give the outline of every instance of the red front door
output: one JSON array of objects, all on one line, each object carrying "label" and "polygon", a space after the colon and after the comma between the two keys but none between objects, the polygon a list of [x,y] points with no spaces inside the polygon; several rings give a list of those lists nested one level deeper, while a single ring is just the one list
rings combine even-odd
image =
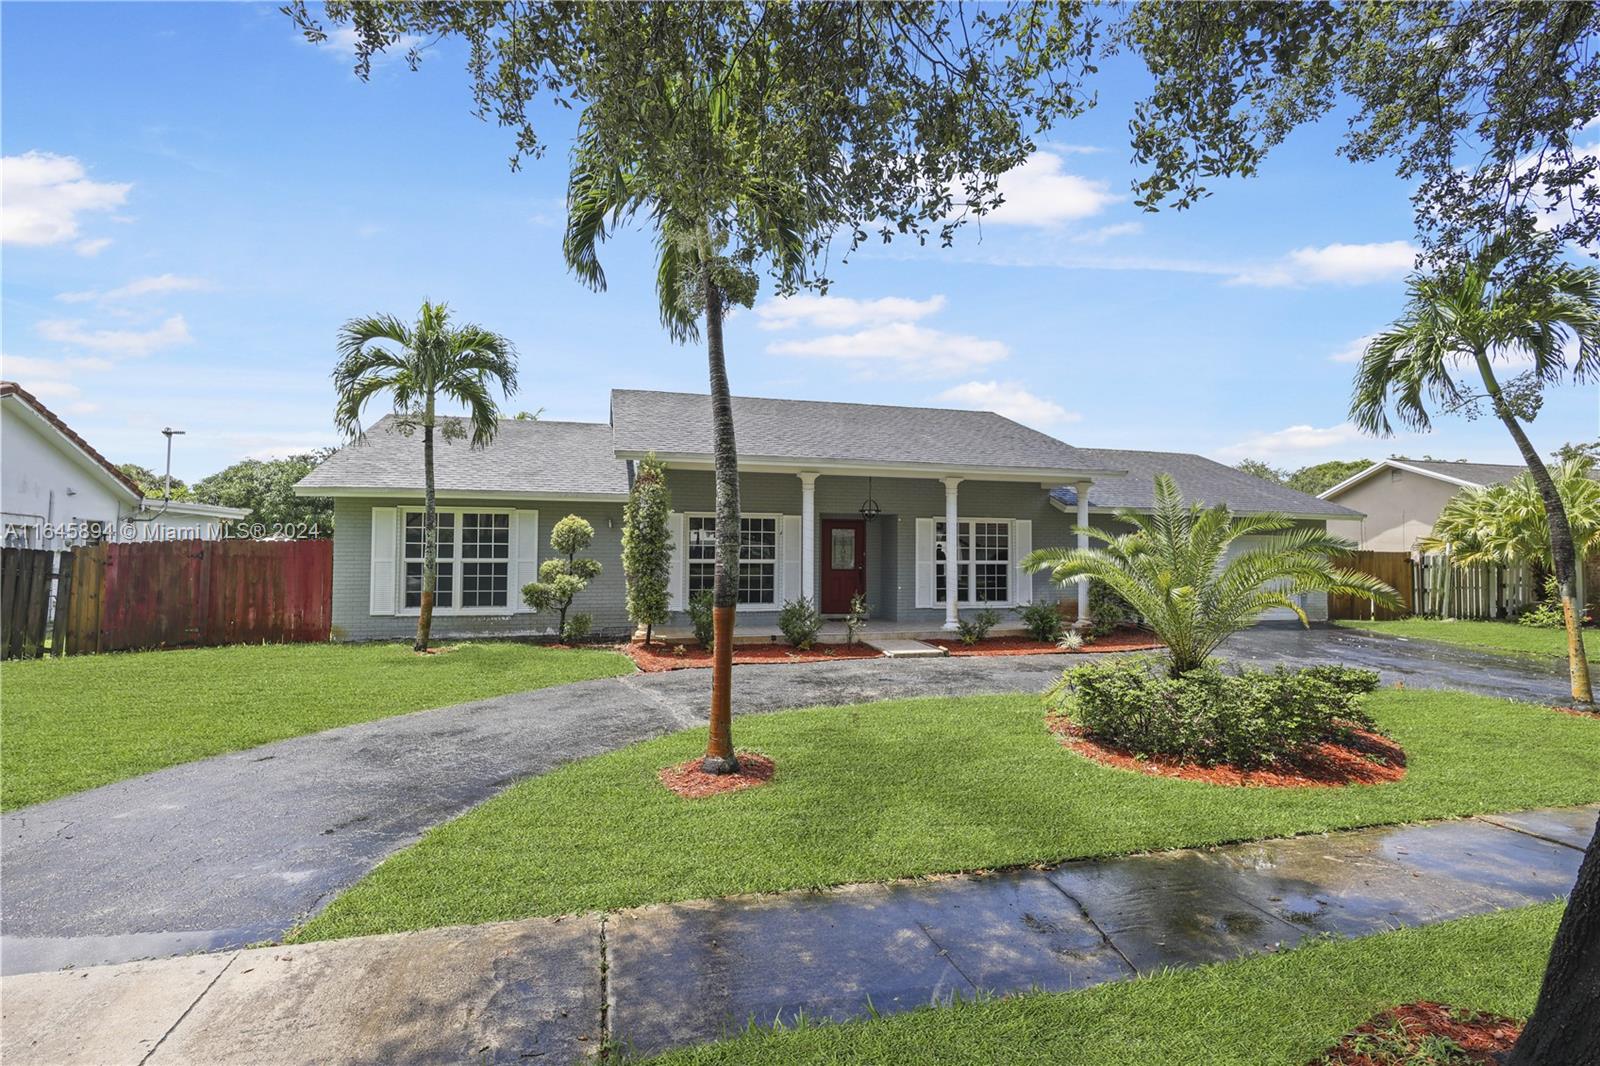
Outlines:
[{"label": "red front door", "polygon": [[825,614],[848,614],[852,598],[866,589],[866,563],[865,522],[861,520],[829,520],[822,521],[821,611]]}]

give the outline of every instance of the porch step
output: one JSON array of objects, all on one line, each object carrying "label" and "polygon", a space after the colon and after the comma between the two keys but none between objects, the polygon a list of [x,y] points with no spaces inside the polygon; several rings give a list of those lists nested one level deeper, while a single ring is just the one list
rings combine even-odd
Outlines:
[{"label": "porch step", "polygon": [[912,639],[883,639],[865,642],[883,652],[886,657],[896,658],[945,657],[948,653],[944,648]]}]

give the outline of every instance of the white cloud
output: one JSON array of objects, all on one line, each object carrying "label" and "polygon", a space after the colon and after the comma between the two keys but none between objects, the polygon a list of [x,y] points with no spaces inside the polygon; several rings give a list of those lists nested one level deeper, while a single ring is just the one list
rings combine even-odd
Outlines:
[{"label": "white cloud", "polygon": [[1362,244],[1335,243],[1319,247],[1305,247],[1292,251],[1276,263],[1241,270],[1229,280],[1234,284],[1271,287],[1299,286],[1318,283],[1353,285],[1392,280],[1404,277],[1413,267],[1417,249],[1404,240]]},{"label": "white cloud", "polygon": [[886,297],[870,300],[810,294],[799,294],[785,299],[769,300],[754,311],[760,329],[781,330],[803,325],[815,328],[839,330],[899,322],[913,322],[941,310],[946,303],[944,295],[935,295],[925,300],[896,297]]},{"label": "white cloud", "polygon": [[907,322],[893,322],[850,333],[832,334],[806,340],[786,340],[769,345],[768,351],[774,354],[845,361],[866,374],[892,373],[896,375],[927,378],[954,376],[1007,358],[1009,351],[1003,342],[936,330]]},{"label": "white cloud", "polygon": [[[315,45],[319,50],[345,59],[354,59],[357,53],[358,35],[354,27],[346,25],[328,30],[325,39]],[[424,38],[414,35],[402,35],[384,52],[372,54],[371,64],[376,67],[404,58],[408,52],[422,44]]]},{"label": "white cloud", "polygon": [[100,238],[79,240],[74,246],[74,250],[77,254],[86,258],[91,258],[97,256],[114,242],[112,238]]},{"label": "white cloud", "polygon": [[1023,165],[1001,176],[998,187],[1004,199],[1002,205],[984,218],[987,223],[1047,227],[1093,216],[1124,198],[1111,192],[1108,183],[1064,172],[1062,156],[1049,150],[1039,150]]},{"label": "white cloud", "polygon": [[192,340],[183,315],[172,315],[151,329],[133,330],[88,329],[81,320],[41,320],[36,324],[37,333],[46,340],[115,357],[134,357],[145,356],[162,349],[188,343]]},{"label": "white cloud", "polygon": [[1329,355],[1330,361],[1340,363],[1358,363],[1363,359],[1367,348],[1376,338],[1378,334],[1366,334],[1350,342]]},{"label": "white cloud", "polygon": [[121,286],[104,291],[88,290],[59,293],[55,299],[68,303],[81,303],[94,301],[115,302],[150,295],[187,291],[203,291],[213,286],[204,278],[182,276],[168,273],[160,275],[141,277]]},{"label": "white cloud", "polygon": [[[111,210],[125,203],[131,184],[90,181],[83,165],[76,158],[35,151],[0,159],[0,197],[5,203],[0,219],[0,242],[27,245],[53,245],[76,239],[79,234],[79,216],[85,213]],[[78,241],[77,250],[84,255],[94,255],[111,242],[107,238]]]},{"label": "white cloud", "polygon": [[1101,245],[1114,238],[1134,235],[1142,232],[1143,224],[1137,221],[1131,221],[1097,227],[1074,235],[1069,238],[1071,243],[1083,245]]},{"label": "white cloud", "polygon": [[937,397],[939,401],[960,407],[994,411],[1015,421],[1046,431],[1080,420],[1081,414],[1067,410],[1052,400],[1038,396],[1018,382],[1000,382],[992,380],[966,382],[946,390]]},{"label": "white cloud", "polygon": [[1291,426],[1275,431],[1259,433],[1216,451],[1218,457],[1231,461],[1247,458],[1260,458],[1271,462],[1284,453],[1298,453],[1317,452],[1368,440],[1354,424],[1345,422],[1333,426],[1317,427],[1307,424]]}]

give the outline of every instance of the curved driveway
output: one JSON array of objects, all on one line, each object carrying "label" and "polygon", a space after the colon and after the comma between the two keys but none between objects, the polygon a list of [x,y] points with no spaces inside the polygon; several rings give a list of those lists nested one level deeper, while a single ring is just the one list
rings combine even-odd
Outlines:
[{"label": "curved driveway", "polygon": [[[228,947],[277,938],[388,855],[519,779],[658,735],[703,724],[709,672],[690,670],[577,683],[372,721],[186,764],[5,814],[0,821],[3,888],[0,918],[0,963],[8,974]],[[884,660],[738,668],[735,693],[740,713],[905,697],[1041,691],[1067,661],[1053,656]],[[1262,663],[1336,661],[1373,667],[1411,687],[1446,687],[1546,702],[1561,698],[1564,674],[1558,665],[1340,630],[1263,626],[1234,638],[1229,656]]]}]

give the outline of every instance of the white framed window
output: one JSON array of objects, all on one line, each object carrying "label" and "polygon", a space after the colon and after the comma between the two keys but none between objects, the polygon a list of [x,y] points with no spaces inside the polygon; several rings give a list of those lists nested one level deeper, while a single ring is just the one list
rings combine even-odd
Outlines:
[{"label": "white framed window", "polygon": [[[435,611],[442,613],[505,612],[510,610],[511,512],[464,509],[438,509],[438,545]],[[423,527],[424,511],[408,509],[404,514],[402,560],[402,610],[420,610],[424,546]]]},{"label": "white framed window", "polygon": [[[738,565],[738,605],[751,607],[776,606],[778,595],[778,515],[754,515],[740,517],[740,549]],[[716,519],[714,515],[688,515],[686,532],[686,581],[688,598],[713,589],[716,557]]]},{"label": "white framed window", "polygon": [[954,573],[958,606],[1011,603],[1013,523],[1009,520],[993,519],[962,519],[957,522],[955,550],[950,552],[944,519],[934,523],[934,601],[939,604],[947,603],[951,569]]}]

